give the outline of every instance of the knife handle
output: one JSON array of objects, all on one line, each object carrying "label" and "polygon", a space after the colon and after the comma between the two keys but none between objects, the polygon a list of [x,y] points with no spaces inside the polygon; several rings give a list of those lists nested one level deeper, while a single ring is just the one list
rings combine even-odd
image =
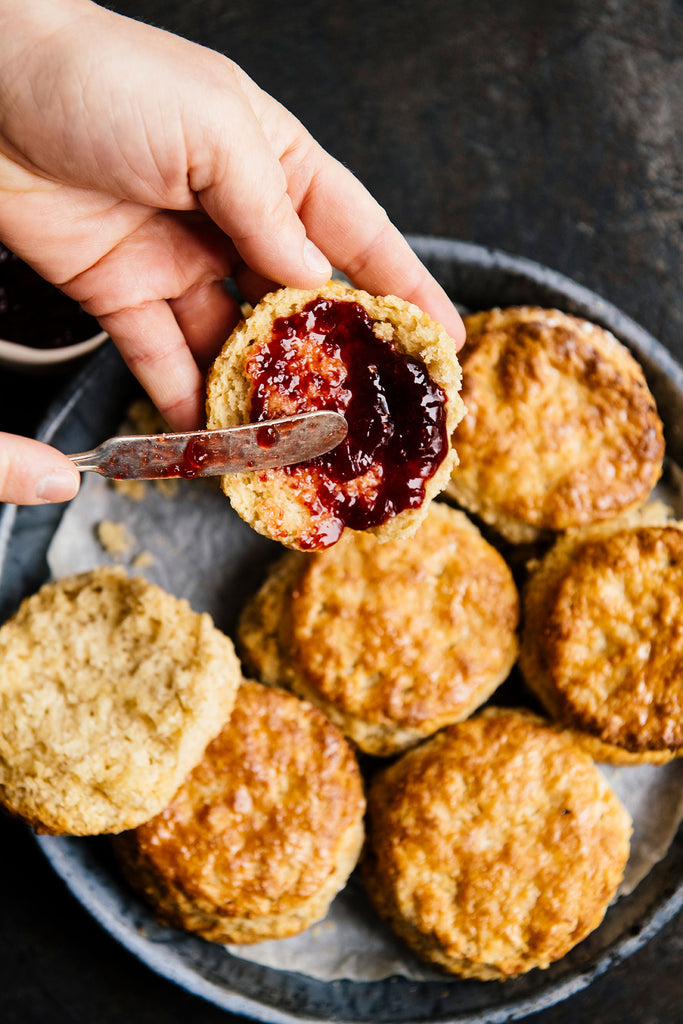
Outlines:
[{"label": "knife handle", "polygon": [[77,469],[81,472],[92,471],[102,473],[102,468],[101,459],[102,455],[100,447],[92,450],[80,453],[70,454],[67,456]]}]

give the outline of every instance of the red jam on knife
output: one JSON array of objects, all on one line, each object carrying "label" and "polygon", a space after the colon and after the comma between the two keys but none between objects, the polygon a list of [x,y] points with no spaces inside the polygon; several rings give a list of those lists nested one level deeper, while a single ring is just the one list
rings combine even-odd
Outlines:
[{"label": "red jam on knife", "polygon": [[345,414],[349,429],[345,441],[327,454],[301,464],[265,472],[287,473],[310,513],[313,526],[300,545],[307,549],[326,548],[337,541],[345,527],[358,530],[379,526],[403,510],[420,506],[424,500],[425,486],[447,454],[446,396],[442,388],[431,380],[423,363],[396,350],[393,344],[375,335],[370,315],[356,302],[315,298],[300,311],[275,320],[270,342],[260,345],[247,362],[246,371],[252,383],[251,422],[317,410],[334,410]]},{"label": "red jam on knife", "polygon": [[[190,438],[177,462],[169,464],[166,459],[143,461],[145,472],[143,479],[159,479],[177,477],[188,479],[195,479],[205,467],[214,461],[215,456],[200,438]],[[128,472],[112,473],[113,479],[127,479]],[[115,467],[118,460],[115,455],[109,461],[110,467]],[[163,435],[158,442],[159,447],[164,445]]]}]

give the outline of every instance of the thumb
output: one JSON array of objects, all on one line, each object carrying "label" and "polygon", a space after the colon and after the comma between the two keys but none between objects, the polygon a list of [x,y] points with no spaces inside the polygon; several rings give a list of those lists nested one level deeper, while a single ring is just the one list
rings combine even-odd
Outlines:
[{"label": "thumb", "polygon": [[46,444],[32,439],[0,432],[0,502],[24,505],[44,504],[67,501],[74,497],[80,487],[80,474],[65,455]]}]

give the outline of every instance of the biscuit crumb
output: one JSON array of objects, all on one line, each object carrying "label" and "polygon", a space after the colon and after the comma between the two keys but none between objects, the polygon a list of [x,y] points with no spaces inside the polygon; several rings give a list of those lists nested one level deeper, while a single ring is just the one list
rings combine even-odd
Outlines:
[{"label": "biscuit crumb", "polygon": [[96,525],[97,538],[103,549],[113,556],[123,556],[129,553],[134,543],[134,539],[124,524],[108,520],[103,520]]},{"label": "biscuit crumb", "polygon": [[179,480],[176,478],[168,478],[166,479],[159,479],[154,481],[154,484],[158,491],[165,497],[170,499],[176,496],[179,486]]},{"label": "biscuit crumb", "polygon": [[147,490],[145,481],[141,480],[113,480],[111,482],[115,490],[131,500],[136,501],[142,501],[146,496]]},{"label": "biscuit crumb", "polygon": [[137,555],[135,557],[132,562],[132,567],[136,569],[141,569],[148,568],[155,564],[155,559],[151,552],[144,550]]},{"label": "biscuit crumb", "polygon": [[131,424],[134,431],[141,434],[152,434],[169,432],[169,425],[149,400],[142,398],[131,403],[128,409],[126,418]]}]

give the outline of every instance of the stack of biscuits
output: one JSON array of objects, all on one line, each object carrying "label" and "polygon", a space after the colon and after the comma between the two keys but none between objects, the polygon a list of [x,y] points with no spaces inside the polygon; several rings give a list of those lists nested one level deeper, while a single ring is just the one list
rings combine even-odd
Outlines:
[{"label": "stack of biscuits", "polygon": [[[384,341],[434,372],[449,404],[449,450],[420,504],[368,531],[346,529],[336,543],[311,551],[297,541],[310,535],[296,476],[243,474],[223,484],[238,513],[286,546],[255,593],[246,595],[234,642],[182,601],[118,569],[104,569],[44,585],[0,631],[0,796],[5,806],[39,830],[80,835],[111,832],[124,875],[163,920],[217,942],[249,943],[295,935],[323,916],[357,864],[372,906],[418,956],[462,977],[502,980],[557,961],[600,923],[618,888],[629,854],[631,821],[594,762],[661,763],[682,752],[683,531],[659,503],[646,503],[661,473],[664,445],[661,423],[641,369],[625,348],[604,329],[556,310],[520,306],[467,317],[460,406],[458,360],[442,329],[405,302],[375,299],[334,284],[323,292],[325,302],[359,302]],[[208,419],[213,426],[249,420],[244,352],[267,347],[276,318],[311,303],[311,294],[286,289],[266,299],[228,341],[209,378]],[[525,686],[509,707],[505,687],[517,671]]]}]

